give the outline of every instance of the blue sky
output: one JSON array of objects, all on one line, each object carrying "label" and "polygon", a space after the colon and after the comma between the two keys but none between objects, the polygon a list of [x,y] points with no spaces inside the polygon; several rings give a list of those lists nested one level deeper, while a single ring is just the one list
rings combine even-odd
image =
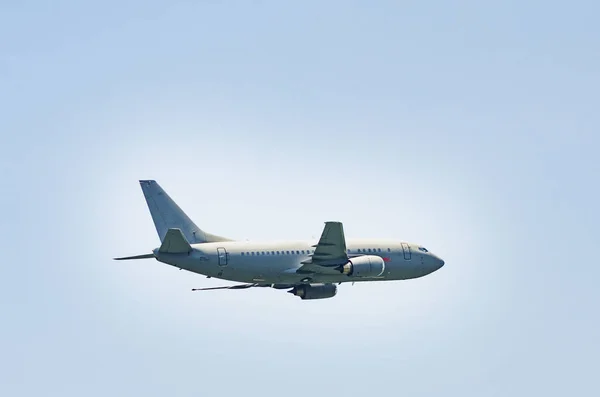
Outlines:
[{"label": "blue sky", "polygon": [[[145,2],[7,1],[0,7],[0,165],[3,177],[1,247],[3,254],[0,342],[0,395],[234,395],[383,394],[470,396],[596,395],[600,329],[597,249],[599,238],[600,33],[597,2],[359,2],[355,1]],[[343,221],[347,237],[394,238],[418,242],[446,259],[445,267],[426,278],[402,282],[343,285],[335,299],[307,302],[275,290],[222,291],[196,295],[190,288],[225,284],[152,261],[113,262],[113,256],[145,253],[159,244],[137,180],[155,178],[198,224],[209,232],[241,239],[290,239],[318,237],[326,220]]]}]

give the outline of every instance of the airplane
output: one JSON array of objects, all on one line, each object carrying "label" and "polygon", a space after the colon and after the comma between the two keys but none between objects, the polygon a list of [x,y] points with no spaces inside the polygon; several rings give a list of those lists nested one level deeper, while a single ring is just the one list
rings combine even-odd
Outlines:
[{"label": "airplane", "polygon": [[340,283],[413,279],[425,276],[439,270],[446,262],[421,245],[393,239],[345,239],[342,222],[327,221],[318,241],[271,241],[259,242],[234,240],[203,231],[188,217],[155,180],[139,180],[140,185],[161,242],[161,246],[146,254],[115,258],[115,260],[131,260],[153,258],[160,262],[212,278],[244,283],[228,286],[191,289],[197,291],[224,289],[244,289],[256,287],[268,287],[288,292],[305,300],[333,298],[337,293],[337,287]]}]

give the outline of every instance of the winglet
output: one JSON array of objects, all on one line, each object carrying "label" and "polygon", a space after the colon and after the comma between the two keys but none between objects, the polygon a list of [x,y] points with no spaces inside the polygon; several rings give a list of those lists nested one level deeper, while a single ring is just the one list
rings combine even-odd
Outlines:
[{"label": "winglet", "polygon": [[170,228],[165,235],[162,244],[159,249],[159,253],[188,253],[192,250],[191,246],[180,229],[176,228]]}]

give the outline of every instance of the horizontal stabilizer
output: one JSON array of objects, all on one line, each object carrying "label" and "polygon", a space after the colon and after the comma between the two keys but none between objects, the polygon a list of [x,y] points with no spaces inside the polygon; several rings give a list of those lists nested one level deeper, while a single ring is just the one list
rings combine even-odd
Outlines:
[{"label": "horizontal stabilizer", "polygon": [[245,289],[259,286],[258,284],[254,283],[250,284],[244,284],[228,286],[220,287],[195,288],[191,290],[193,291],[203,291],[210,290],[231,289]]},{"label": "horizontal stabilizer", "polygon": [[145,254],[133,256],[125,257],[114,258],[114,260],[129,260],[142,259],[155,258],[154,254],[150,253],[151,254]]},{"label": "horizontal stabilizer", "polygon": [[191,252],[192,248],[182,232],[181,229],[175,228],[170,228],[167,232],[159,249],[159,253],[173,253],[171,254],[187,253]]}]

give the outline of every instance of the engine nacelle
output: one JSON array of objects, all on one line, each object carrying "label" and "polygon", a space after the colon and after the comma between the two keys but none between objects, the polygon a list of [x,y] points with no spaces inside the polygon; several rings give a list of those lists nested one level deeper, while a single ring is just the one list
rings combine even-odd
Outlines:
[{"label": "engine nacelle", "polygon": [[381,257],[374,255],[366,255],[349,259],[348,263],[342,266],[340,270],[342,274],[346,274],[349,276],[361,278],[370,277],[376,277],[382,275],[385,270],[385,262]]},{"label": "engine nacelle", "polygon": [[288,292],[300,297],[302,299],[321,299],[330,298],[335,296],[337,292],[337,286],[332,284],[302,284],[295,287]]}]

